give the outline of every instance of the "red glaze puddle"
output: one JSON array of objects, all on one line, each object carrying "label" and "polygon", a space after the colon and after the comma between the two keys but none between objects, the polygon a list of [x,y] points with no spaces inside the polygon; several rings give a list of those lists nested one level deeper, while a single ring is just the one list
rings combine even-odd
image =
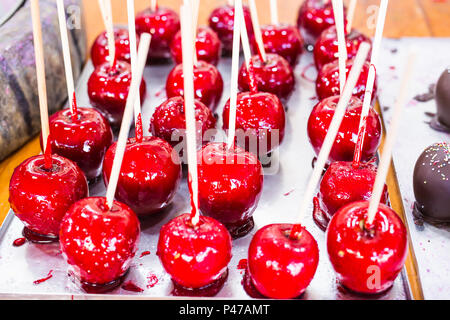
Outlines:
[{"label": "red glaze puddle", "polygon": [[121,288],[127,291],[134,292],[141,292],[145,291],[134,283],[135,282],[130,281],[128,281],[122,285]]},{"label": "red glaze puddle", "polygon": [[141,259],[143,257],[149,255],[152,253],[149,251],[143,251],[140,256]]},{"label": "red glaze puddle", "polygon": [[26,238],[22,237],[23,238],[19,238],[13,241],[13,246],[18,247],[23,246],[21,245],[25,244],[26,240]]},{"label": "red glaze puddle", "polygon": [[50,270],[47,275],[47,277],[43,278],[33,281],[33,284],[37,285],[42,283],[50,279],[51,277],[52,279],[52,274],[53,270]]}]

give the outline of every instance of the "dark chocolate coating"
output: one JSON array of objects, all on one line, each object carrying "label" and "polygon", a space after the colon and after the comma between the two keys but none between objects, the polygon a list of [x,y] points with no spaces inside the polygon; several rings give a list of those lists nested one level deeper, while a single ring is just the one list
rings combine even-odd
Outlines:
[{"label": "dark chocolate coating", "polygon": [[437,113],[438,121],[446,127],[450,128],[450,66],[442,73],[437,83],[435,91],[435,96],[437,107]]},{"label": "dark chocolate coating", "polygon": [[450,208],[449,204],[450,194],[450,144],[446,143],[437,143],[428,147],[419,157],[416,163],[413,176],[413,185],[416,202],[416,208],[425,219],[429,218],[431,221],[440,222],[450,222]]}]

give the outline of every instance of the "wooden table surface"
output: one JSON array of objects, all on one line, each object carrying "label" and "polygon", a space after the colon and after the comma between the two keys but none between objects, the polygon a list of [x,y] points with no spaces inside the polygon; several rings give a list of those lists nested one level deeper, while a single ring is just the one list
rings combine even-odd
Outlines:
[{"label": "wooden table surface", "polygon": [[[385,36],[394,38],[410,36],[429,37],[450,37],[450,0],[390,0],[384,34]],[[0,163],[0,223],[4,218],[9,210],[8,195],[8,187],[10,178],[14,168],[27,158],[40,152],[39,140],[35,138],[18,151]],[[83,14],[88,41],[88,49],[96,36],[104,29],[97,2],[92,0],[83,0],[84,9]],[[373,36],[374,30],[369,28],[373,11],[373,5],[378,5],[380,0],[359,0],[355,15],[354,26],[369,36]],[[280,21],[291,23],[295,23],[299,6],[304,0],[279,0],[279,11]],[[395,176],[395,168],[391,167],[388,178],[389,192],[393,209],[404,217],[404,212],[397,182]],[[423,298],[414,261],[415,261],[414,253],[410,251],[406,264],[407,273],[411,284],[414,298],[419,299]],[[226,2],[219,0],[201,0],[199,19],[199,24],[206,24],[210,12],[217,6]],[[112,0],[114,23],[126,23],[126,0]],[[256,0],[261,24],[269,23],[270,16],[269,11],[269,0]],[[170,6],[178,11],[181,0],[160,0],[160,5]],[[150,0],[136,0],[136,12],[149,6]]]}]

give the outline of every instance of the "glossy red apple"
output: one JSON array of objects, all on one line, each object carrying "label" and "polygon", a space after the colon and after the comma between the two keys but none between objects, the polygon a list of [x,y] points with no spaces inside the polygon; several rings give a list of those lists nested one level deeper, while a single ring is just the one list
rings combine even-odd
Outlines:
[{"label": "glossy red apple", "polygon": [[[49,125],[51,134],[49,137],[51,144],[52,151],[57,154],[73,161],[82,169],[88,181],[92,181],[100,175],[104,156],[107,150],[113,141],[113,136],[111,128],[107,120],[95,108],[77,108],[77,118],[74,120],[70,109],[64,109],[52,115],[49,120]],[[42,135],[41,137],[41,150],[42,148]]]},{"label": "glossy red apple", "polygon": [[352,202],[339,210],[333,217],[328,227],[327,236],[327,248],[330,260],[341,284],[352,291],[365,294],[374,294],[381,293],[390,288],[403,267],[407,252],[407,231],[400,217],[388,206],[380,204],[374,221],[370,226],[366,226],[365,222],[367,218],[369,201]]},{"label": "glossy red apple", "polygon": [[[270,25],[262,26],[261,30],[265,51],[268,53],[278,54],[287,60],[293,68],[296,64],[303,50],[303,45],[304,47],[303,39],[298,29],[294,26],[286,24],[280,24],[276,25]],[[258,52],[256,41],[252,41],[253,52]]]},{"label": "glossy red apple", "polygon": [[[236,128],[237,132],[236,137],[237,144],[249,151],[260,156],[266,155],[276,148],[283,141],[285,130],[285,112],[282,104],[275,94],[264,92],[240,92],[237,97],[236,124]],[[224,107],[222,116],[223,122],[223,129],[227,131],[229,123],[230,101],[228,101]]]},{"label": "glossy red apple", "polygon": [[[197,99],[206,105],[213,111],[215,110],[222,96],[223,90],[223,80],[221,75],[217,68],[213,65],[204,61],[199,61],[194,67],[193,76],[194,74],[194,91],[195,99]],[[184,88],[183,65],[178,63],[170,72],[166,81],[166,93],[168,98],[179,96],[184,96]]]},{"label": "glossy red apple", "polygon": [[290,234],[293,227],[293,224],[272,224],[264,227],[257,231],[250,244],[248,252],[248,270],[254,287],[265,297],[276,299],[290,299],[298,297],[304,292],[313,278],[317,268],[319,260],[319,251],[317,243],[313,236],[303,227],[299,227],[293,238]]},{"label": "glossy red apple", "polygon": [[[197,30],[196,40],[195,42],[197,57],[198,60],[202,60],[217,66],[221,53],[221,45],[220,40],[217,34],[210,28],[201,26]],[[182,63],[182,55],[181,34],[180,30],[175,36],[172,41],[170,46],[171,54],[173,59],[177,64]]]},{"label": "glossy red apple", "polygon": [[[276,54],[268,53],[266,62],[263,62],[257,54],[251,58],[253,65],[253,70],[258,91],[273,93],[283,100],[287,100],[294,88],[295,84],[295,79],[293,71],[288,61],[282,57]],[[247,68],[244,62],[239,71],[238,83],[240,91],[250,91],[249,81]]]},{"label": "glossy red apple", "polygon": [[[176,97],[170,98],[156,108],[150,121],[150,126],[149,130],[152,135],[161,138],[168,142],[174,147],[178,146],[184,140],[186,125],[184,107],[184,99],[180,96]],[[204,142],[210,141],[204,137],[206,130],[215,129],[216,121],[210,109],[198,100],[195,100],[195,117],[198,124],[197,127],[197,137],[202,139],[198,141],[200,146],[204,140]]]},{"label": "glossy red apple", "polygon": [[[226,228],[217,221],[212,218],[201,215],[197,226],[192,226],[190,214],[183,214],[171,220],[161,228],[158,243],[157,254],[166,272],[171,276],[174,283],[192,292],[212,285],[223,277],[227,272],[227,267],[231,257],[231,238]],[[220,288],[209,293],[213,295],[218,292]]]},{"label": "glossy red apple", "polygon": [[[326,64],[334,61],[338,59],[338,47],[336,27],[332,26],[322,32],[317,41],[314,47],[314,58],[315,64],[318,70],[319,70]],[[347,55],[347,58],[350,59],[356,57],[357,52],[361,43],[366,42],[371,44],[371,40],[366,36],[353,28],[350,33],[345,35]],[[370,58],[370,55],[367,56]]]},{"label": "glossy red apple", "polygon": [[[327,64],[322,67],[319,72],[316,81],[316,91],[317,95],[320,100],[324,99],[328,97],[340,94],[339,65],[338,60],[335,60]],[[366,61],[363,66],[361,71],[360,76],[352,93],[352,95],[363,101],[366,88],[367,80],[370,67],[370,63]],[[349,59],[346,64],[346,72],[347,78],[353,65],[354,59]],[[377,78],[376,76],[372,94],[372,104],[375,100],[377,95]]]},{"label": "glossy red apple", "polygon": [[198,153],[197,157],[200,161],[198,168],[199,204],[200,210],[203,214],[214,218],[225,225],[233,238],[241,237],[250,232],[254,225],[252,215],[257,206],[262,191],[263,183],[263,173],[261,164],[255,155],[244,150],[237,146],[230,149],[225,143],[208,143]]},{"label": "glossy red apple", "polygon": [[[329,161],[352,161],[353,159],[359,129],[359,125],[362,109],[362,102],[358,98],[352,97],[347,107],[346,111],[333,146],[329,156]],[[318,154],[326,135],[337,105],[339,100],[339,96],[332,96],[320,101],[313,109],[308,120],[307,131],[310,142],[316,154]],[[371,108],[368,114],[366,132],[362,151],[361,160],[366,162],[373,158],[376,153],[381,140],[382,131],[381,130],[381,121],[379,116],[375,110]]]},{"label": "glossy red apple", "polygon": [[157,10],[153,11],[149,8],[146,9],[138,13],[135,20],[136,26],[136,32],[139,36],[144,32],[152,34],[152,38],[148,56],[148,61],[159,62],[168,60],[171,57],[170,52],[170,45],[175,35],[180,29],[180,20],[178,15],[176,12],[169,8],[158,6]]},{"label": "glossy red apple", "polygon": [[[115,59],[123,61],[130,63],[131,60],[130,51],[129,34],[127,29],[119,28],[114,28],[115,55]],[[94,68],[106,62],[110,62],[109,55],[108,38],[107,40],[106,30],[97,37],[93,44],[91,48],[91,58]]]},{"label": "glossy red apple", "polygon": [[[173,198],[178,187],[181,177],[181,166],[177,154],[173,150],[169,143],[159,138],[146,136],[140,143],[133,138],[128,140],[123,159],[116,191],[115,198],[127,205],[139,216],[143,216],[151,214],[160,210],[168,205]],[[108,184],[117,145],[115,142],[108,150],[106,154],[103,169],[103,177],[106,185]]]},{"label": "glossy red apple", "polygon": [[[111,68],[109,63],[105,63],[95,68],[88,81],[88,93],[92,106],[98,109],[109,122],[112,127],[115,128],[119,127],[121,122],[131,81],[131,66],[127,62],[121,61],[117,61],[115,65]],[[140,87],[140,93],[141,101],[144,101],[146,90],[145,80],[143,78]]]},{"label": "glossy red apple", "polygon": [[111,209],[108,208],[104,197],[92,197],[80,200],[71,206],[61,223],[60,236],[60,244],[63,255],[69,266],[69,274],[81,283],[81,287],[89,292],[100,292],[110,290],[119,284],[131,265],[132,260],[138,248],[140,225],[135,213],[126,205],[115,200]]},{"label": "glossy red apple", "polygon": [[[221,42],[222,46],[222,52],[224,55],[231,56],[232,50],[232,44],[234,24],[234,7],[227,4],[219,7],[213,10],[209,18],[209,27],[216,32]],[[248,6],[243,5],[244,17],[248,34],[250,40],[254,38],[253,27],[251,20],[251,15]]]},{"label": "glossy red apple", "polygon": [[57,155],[51,155],[52,166],[48,170],[45,165],[45,160],[43,155],[38,155],[27,159],[14,169],[9,186],[9,202],[14,213],[24,224],[27,230],[25,234],[30,234],[39,238],[57,239],[59,232],[61,221],[69,208],[75,202],[88,196],[88,186],[86,178],[80,168],[73,162],[67,159]]}]

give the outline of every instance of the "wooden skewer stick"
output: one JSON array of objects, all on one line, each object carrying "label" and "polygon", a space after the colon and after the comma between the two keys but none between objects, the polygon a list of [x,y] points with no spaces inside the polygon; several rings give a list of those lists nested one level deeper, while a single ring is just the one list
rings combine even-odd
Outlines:
[{"label": "wooden skewer stick", "polygon": [[188,181],[190,185],[191,196],[193,208],[192,209],[191,221],[194,226],[199,222],[198,191],[197,157],[196,136],[196,124],[194,98],[193,73],[193,48],[192,43],[193,39],[192,28],[192,7],[185,2],[180,8],[180,12],[182,39],[183,69],[184,81],[184,100],[186,124],[186,134],[188,166],[189,177]]},{"label": "wooden skewer stick", "polygon": [[56,0],[57,6],[59,24],[61,41],[62,45],[63,56],[65,71],[67,89],[69,104],[72,115],[75,115],[74,104],[74,96],[75,92],[71,59],[70,50],[67,31],[65,9],[63,0]]},{"label": "wooden skewer stick", "polygon": [[387,136],[383,147],[383,151],[377,171],[377,174],[375,180],[369,205],[368,214],[366,225],[371,225],[373,222],[377,212],[382,193],[383,192],[386,178],[390,165],[392,152],[397,134],[401,118],[401,115],[406,102],[409,85],[413,68],[415,64],[416,54],[410,52],[407,60],[406,69],[403,75],[400,90],[398,95],[390,125],[389,132]]},{"label": "wooden skewer stick", "polygon": [[255,0],[249,0],[249,4],[251,16],[252,23],[254,31],[256,41],[261,60],[265,62],[267,58],[266,59],[266,54],[262,37],[262,35],[258,18],[258,15]]},{"label": "wooden skewer stick", "polygon": [[[234,145],[235,134],[237,101],[238,83],[239,65],[240,47],[240,43],[241,25],[242,21],[239,14],[235,14],[234,19],[233,41],[232,56],[231,82],[230,103],[229,121],[228,128],[229,126],[227,144],[228,148],[232,148]],[[242,0],[235,0],[235,12],[239,11],[240,6],[242,6]]]},{"label": "wooden skewer stick", "polygon": [[339,72],[340,90],[340,94],[342,94],[345,86],[346,78],[346,69],[347,53],[345,36],[344,27],[344,22],[343,1],[341,0],[332,0],[332,4],[333,8],[336,27],[338,44],[338,54]]},{"label": "wooden skewer stick", "polygon": [[99,5],[104,23],[105,24],[107,39],[108,41],[109,59],[110,66],[113,67],[115,60],[115,42],[112,15],[111,0],[98,0]]},{"label": "wooden skewer stick", "polygon": [[49,130],[48,107],[46,85],[44,56],[41,24],[40,17],[39,0],[31,0],[31,8],[33,32],[34,48],[36,68],[38,89],[39,103],[41,123],[42,138],[43,144],[43,153],[46,153]]},{"label": "wooden skewer stick", "polygon": [[279,23],[278,7],[277,0],[270,0],[270,6],[271,20],[271,24],[274,25],[278,25]]},{"label": "wooden skewer stick", "polygon": [[193,16],[192,31],[193,29],[193,49],[194,47],[193,54],[193,59],[194,65],[197,65],[198,61],[196,49],[196,42],[197,30],[198,20],[199,10],[200,0],[191,0]]},{"label": "wooden skewer stick", "polygon": [[357,0],[350,0],[350,2],[347,13],[347,18],[346,33],[349,35],[352,29],[352,25],[354,17],[356,7],[357,3]]},{"label": "wooden skewer stick", "polygon": [[359,48],[358,52],[353,64],[347,83],[336,107],[334,114],[315,164],[314,169],[307,186],[300,208],[300,212],[298,221],[301,222],[308,207],[311,203],[318,183],[321,177],[324,168],[327,161],[346,110],[348,104],[352,96],[352,92],[358,79],[363,65],[370,49],[370,45],[367,43],[362,43]]},{"label": "wooden skewer stick", "polygon": [[244,54],[244,58],[247,69],[249,68],[250,61],[252,56],[251,53],[250,45],[248,37],[248,34],[243,11],[242,1],[236,6],[235,7],[235,15],[239,15],[240,25],[240,33],[243,49]]},{"label": "wooden skewer stick", "polygon": [[110,210],[112,208],[116,189],[126,145],[129,132],[133,116],[133,108],[136,98],[139,93],[139,89],[147,59],[151,36],[147,33],[142,33],[138,51],[136,72],[132,74],[132,78],[120,130],[115,154],[114,158],[108,186],[106,193],[106,202]]},{"label": "wooden skewer stick", "polygon": [[151,11],[154,12],[158,10],[158,5],[157,0],[151,0],[150,5]]}]

